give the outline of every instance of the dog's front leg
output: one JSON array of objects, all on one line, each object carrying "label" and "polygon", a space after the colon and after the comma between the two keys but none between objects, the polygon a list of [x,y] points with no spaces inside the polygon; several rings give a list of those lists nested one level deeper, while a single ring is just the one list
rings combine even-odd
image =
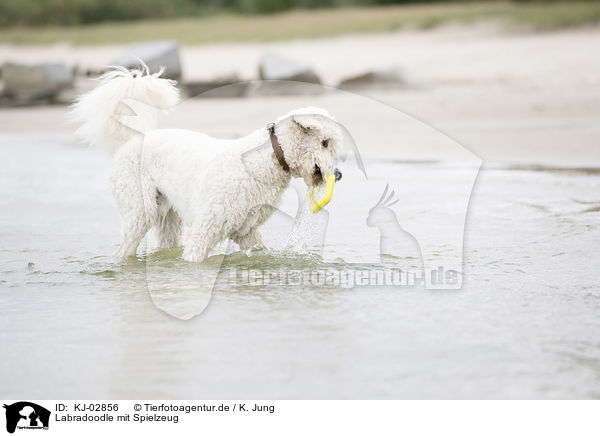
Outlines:
[{"label": "dog's front leg", "polygon": [[233,237],[233,240],[239,245],[241,250],[246,250],[255,246],[260,245],[264,245],[260,231],[255,227],[250,230],[249,232],[244,235],[237,235]]},{"label": "dog's front leg", "polygon": [[203,223],[195,223],[192,227],[183,252],[183,259],[190,262],[201,262],[208,257],[209,250],[215,246],[219,241],[219,235],[211,231],[211,226]]}]

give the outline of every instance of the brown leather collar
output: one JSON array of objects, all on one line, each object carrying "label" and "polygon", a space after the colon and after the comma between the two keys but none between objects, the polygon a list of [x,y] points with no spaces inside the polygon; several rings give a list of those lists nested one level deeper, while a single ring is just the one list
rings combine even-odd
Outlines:
[{"label": "brown leather collar", "polygon": [[284,170],[284,171],[289,172],[289,167],[284,157],[283,151],[281,147],[277,137],[275,133],[275,124],[270,122],[267,126],[270,136],[270,141],[276,157],[278,161]]}]

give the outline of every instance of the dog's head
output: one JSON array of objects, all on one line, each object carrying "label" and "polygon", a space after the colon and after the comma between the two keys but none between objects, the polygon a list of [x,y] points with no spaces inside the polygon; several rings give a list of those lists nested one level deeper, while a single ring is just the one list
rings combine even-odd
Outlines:
[{"label": "dog's head", "polygon": [[337,181],[341,178],[341,172],[335,168],[335,156],[342,147],[343,135],[343,130],[328,112],[320,108],[308,107],[293,111],[277,121],[277,135],[292,176],[297,178],[302,177],[308,186],[317,186],[322,184],[328,175],[334,175]]}]

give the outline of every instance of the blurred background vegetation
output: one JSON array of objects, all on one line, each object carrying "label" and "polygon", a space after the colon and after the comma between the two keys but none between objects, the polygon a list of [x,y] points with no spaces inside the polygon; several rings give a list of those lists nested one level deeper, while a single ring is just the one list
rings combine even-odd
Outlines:
[{"label": "blurred background vegetation", "polygon": [[[431,3],[427,1],[411,0],[0,0],[0,26],[21,25],[73,25],[111,21],[137,20],[147,18],[163,18],[214,14],[218,12],[234,14],[259,14],[280,12],[292,9],[308,9],[359,6],[371,6],[416,3]],[[551,1],[545,1],[538,0],[537,3],[554,3]],[[446,0],[445,4],[455,1]]]},{"label": "blurred background vegetation", "polygon": [[85,45],[137,42],[152,39],[176,39],[182,43],[197,44],[216,42],[254,42],[330,36],[351,33],[384,32],[410,28],[425,29],[449,22],[465,23],[484,20],[494,20],[506,27],[545,30],[600,22],[600,1],[596,0],[503,0],[469,1],[439,0],[435,2],[413,0],[87,0],[0,0],[0,42],[23,44],[40,44],[62,42]]}]

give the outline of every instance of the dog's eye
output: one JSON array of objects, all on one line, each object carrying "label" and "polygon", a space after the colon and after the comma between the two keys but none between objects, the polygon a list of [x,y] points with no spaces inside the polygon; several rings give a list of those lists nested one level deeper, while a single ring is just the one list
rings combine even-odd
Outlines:
[{"label": "dog's eye", "polygon": [[327,148],[329,144],[329,139],[324,139],[326,140],[322,140],[322,146],[325,148]]}]

